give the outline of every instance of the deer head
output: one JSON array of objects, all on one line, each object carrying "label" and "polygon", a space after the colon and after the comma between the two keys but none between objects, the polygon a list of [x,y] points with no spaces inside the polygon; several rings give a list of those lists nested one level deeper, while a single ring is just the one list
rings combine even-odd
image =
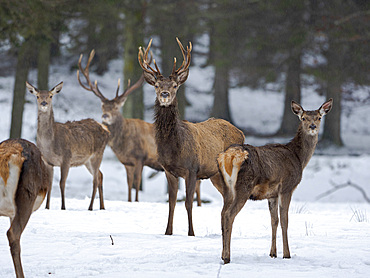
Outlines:
[{"label": "deer head", "polygon": [[297,103],[293,101],[291,103],[291,108],[294,114],[296,114],[299,118],[304,132],[308,134],[313,136],[318,134],[320,127],[321,122],[321,118],[328,113],[329,113],[332,107],[333,99],[329,99],[329,100],[322,104],[320,108],[318,110],[310,111],[306,111]]},{"label": "deer head", "polygon": [[[115,98],[110,100],[105,97],[101,92],[98,87],[97,80],[94,84],[90,81],[89,74],[89,66],[95,54],[95,50],[92,50],[89,57],[85,69],[82,68],[81,63],[83,55],[81,54],[78,64],[79,68],[77,71],[77,77],[80,85],[85,89],[94,93],[101,100],[102,110],[102,122],[108,125],[113,123],[117,117],[122,117],[120,111],[124,104],[127,99],[128,95],[141,86],[144,80],[143,74],[140,78],[133,86],[130,86],[130,79],[128,82],[128,86],[126,90],[121,94],[119,94],[120,83],[120,79],[118,79],[118,84]],[[87,82],[88,86],[86,86],[81,82],[80,77],[80,70],[85,78]],[[150,60],[148,63],[150,64]]]},{"label": "deer head", "polygon": [[26,81],[26,86],[30,93],[31,93],[37,97],[37,100],[38,110],[45,113],[45,112],[49,111],[52,106],[52,97],[56,94],[60,92],[63,86],[63,82],[61,82],[52,89],[50,91],[44,90],[39,90],[35,87]]},{"label": "deer head", "polygon": [[192,45],[190,41],[185,54],[185,49],[178,38],[176,38],[178,44],[182,52],[183,58],[183,62],[180,67],[176,70],[176,58],[174,58],[174,63],[172,71],[169,77],[164,77],[161,73],[155,61],[154,60],[155,69],[152,68],[147,61],[148,61],[148,52],[151,46],[152,41],[151,39],[144,53],[141,47],[139,48],[138,57],[139,63],[143,70],[144,77],[147,83],[155,87],[156,97],[160,105],[167,107],[172,104],[176,96],[177,91],[180,86],[187,80],[189,72],[189,67],[191,59],[191,55]]}]

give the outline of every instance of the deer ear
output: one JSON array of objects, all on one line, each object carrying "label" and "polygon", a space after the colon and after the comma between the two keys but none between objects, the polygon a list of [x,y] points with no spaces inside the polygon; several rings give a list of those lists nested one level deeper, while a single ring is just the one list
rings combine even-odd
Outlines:
[{"label": "deer ear", "polygon": [[37,93],[37,88],[36,88],[32,85],[26,81],[26,86],[30,93],[36,95],[37,95],[38,91]]},{"label": "deer ear", "polygon": [[322,105],[319,109],[319,112],[322,116],[330,112],[330,111],[332,107],[333,100],[332,98],[330,99],[323,104]]},{"label": "deer ear", "polygon": [[54,87],[54,88],[50,90],[51,94],[54,95],[57,93],[58,93],[62,90],[63,84],[63,82],[60,82],[59,84]]},{"label": "deer ear", "polygon": [[145,71],[143,71],[144,77],[147,83],[150,85],[154,86],[156,82],[157,81],[155,76],[152,74]]},{"label": "deer ear", "polygon": [[300,104],[299,104],[294,101],[292,101],[291,104],[291,108],[294,114],[295,114],[299,117],[301,117],[303,113],[304,109],[302,108]]},{"label": "deer ear", "polygon": [[189,70],[187,70],[185,71],[180,73],[177,77],[177,82],[180,86],[181,85],[187,80],[189,74]]}]

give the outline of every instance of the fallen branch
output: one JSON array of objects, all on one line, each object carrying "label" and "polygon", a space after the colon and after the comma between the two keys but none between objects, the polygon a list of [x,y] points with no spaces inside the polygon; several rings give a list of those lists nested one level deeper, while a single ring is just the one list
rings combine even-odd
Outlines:
[{"label": "fallen branch", "polygon": [[367,195],[365,191],[362,187],[358,185],[353,183],[350,180],[343,184],[338,185],[331,181],[330,182],[334,187],[331,189],[321,194],[316,197],[316,200],[319,200],[331,194],[340,189],[342,189],[346,187],[352,187],[356,189],[360,192],[367,203],[370,203],[370,199]]}]

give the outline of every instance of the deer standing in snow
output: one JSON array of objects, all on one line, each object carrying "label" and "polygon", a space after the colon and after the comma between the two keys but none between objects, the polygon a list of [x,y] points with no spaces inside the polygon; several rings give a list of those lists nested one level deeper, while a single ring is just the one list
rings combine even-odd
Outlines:
[{"label": "deer standing in snow", "polygon": [[24,277],[20,254],[20,237],[33,211],[37,210],[41,205],[48,191],[50,190],[52,181],[52,172],[50,167],[44,163],[41,153],[37,147],[31,142],[21,139],[9,139],[0,143],[0,216],[5,216],[10,218],[10,227],[7,234],[15,271],[17,277]]},{"label": "deer standing in snow", "polygon": [[292,101],[291,106],[293,113],[299,117],[301,123],[295,136],[288,144],[271,144],[259,147],[248,145],[236,145],[232,146],[218,156],[219,171],[224,180],[223,189],[224,204],[221,215],[223,249],[222,258],[225,263],[230,263],[230,246],[232,227],[235,218],[248,199],[257,200],[267,199],[271,217],[272,237],[270,256],[277,257],[276,244],[276,234],[279,221],[278,211],[279,211],[283,240],[283,258],[290,258],[287,233],[288,225],[288,211],[293,192],[301,181],[303,171],[313,154],[317,143],[321,118],[331,110],[333,100],[329,99],[318,110],[306,111],[297,103]]},{"label": "deer standing in snow", "polygon": [[[85,90],[90,91],[101,100],[102,114],[102,123],[107,126],[110,132],[110,137],[108,143],[118,159],[125,167],[127,176],[128,192],[128,201],[131,202],[131,190],[134,186],[136,189],[135,201],[138,201],[139,187],[141,182],[143,166],[148,166],[158,171],[163,171],[162,165],[158,162],[157,147],[155,141],[154,125],[139,119],[125,119],[120,112],[128,96],[140,86],[141,86],[144,80],[143,76],[133,85],[128,87],[122,94],[119,94],[120,81],[118,85],[115,98],[109,100],[100,91],[96,81],[93,85],[89,76],[89,66],[96,52],[92,49],[85,68],[81,66],[82,57],[82,53],[78,63],[79,69],[77,72],[77,76],[79,83]],[[200,187],[199,182],[196,189],[198,206],[201,206],[200,191]],[[88,85],[89,86],[85,86],[80,79],[80,71],[84,76]]]},{"label": "deer standing in snow", "polygon": [[232,144],[243,144],[244,140],[244,134],[238,129],[227,121],[219,119],[209,119],[206,121],[198,123],[191,123],[180,119],[176,94],[179,87],[186,81],[188,76],[192,50],[191,42],[186,51],[180,41],[176,38],[183,56],[183,64],[176,70],[176,58],[175,58],[172,72],[168,78],[163,77],[154,59],[155,70],[147,63],[148,52],[151,46],[151,40],[144,52],[140,47],[138,55],[138,59],[143,71],[146,82],[154,87],[156,93],[155,108],[155,120],[154,124],[156,141],[159,161],[164,168],[169,186],[169,213],[168,222],[165,234],[170,236],[173,232],[173,221],[174,209],[176,204],[178,185],[175,178],[182,177],[185,179],[186,187],[186,199],[185,204],[188,215],[188,236],[194,236],[192,217],[192,207],[194,192],[197,180],[211,178],[212,182],[219,191],[222,192],[222,179],[218,171],[217,162],[217,155]]},{"label": "deer standing in snow", "polygon": [[[102,185],[103,179],[103,175],[99,169],[103,156],[104,150],[109,138],[109,131],[105,126],[92,119],[85,119],[77,121],[63,123],[55,122],[52,104],[52,97],[61,91],[63,85],[63,81],[49,91],[45,90],[39,90],[26,81],[26,86],[30,92],[37,97],[38,115],[37,138],[37,145],[39,148],[48,164],[54,166],[59,166],[61,171],[60,185],[62,204],[60,209],[65,210],[65,189],[66,181],[70,167],[85,165],[88,170],[93,176],[93,190],[89,210],[93,210],[93,204],[97,189],[99,189],[100,209],[104,209],[103,189]],[[49,209],[50,203],[50,190],[47,197],[46,209]]]}]

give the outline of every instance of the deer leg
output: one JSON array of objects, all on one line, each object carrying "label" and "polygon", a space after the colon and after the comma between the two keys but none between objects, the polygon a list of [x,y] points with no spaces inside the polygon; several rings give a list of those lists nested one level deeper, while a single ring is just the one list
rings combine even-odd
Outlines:
[{"label": "deer leg", "polygon": [[188,236],[194,236],[193,224],[192,219],[192,212],[193,202],[196,184],[197,180],[196,179],[196,174],[189,174],[189,176],[185,179],[186,187],[186,195],[185,206],[187,211],[188,217]]},{"label": "deer leg", "polygon": [[285,193],[287,194],[282,194],[279,196],[280,200],[280,207],[279,205],[280,213],[280,222],[282,230],[283,244],[283,258],[291,258],[289,249],[288,240],[287,230],[288,228],[288,215],[289,207],[292,195],[292,193]]},{"label": "deer leg", "polygon": [[61,168],[61,173],[60,186],[61,194],[62,204],[61,209],[64,210],[65,210],[65,191],[66,181],[68,174],[70,166],[69,161],[67,162],[63,162],[60,168]]},{"label": "deer leg", "polygon": [[279,221],[278,212],[278,199],[276,198],[272,198],[268,199],[268,204],[271,218],[272,236],[271,248],[270,253],[270,257],[275,258],[277,257],[276,240],[276,234]]},{"label": "deer leg", "polygon": [[105,209],[104,203],[103,192],[103,175],[101,171],[99,169],[98,174],[98,185],[99,195],[100,205],[100,209],[103,210]]},{"label": "deer leg", "polygon": [[53,166],[52,166],[46,164],[47,171],[49,172],[50,178],[48,190],[47,195],[47,199],[45,208],[48,209],[50,209],[50,201],[51,193],[53,178],[53,174],[54,170]]},{"label": "deer leg", "polygon": [[14,218],[11,222],[11,225],[7,233],[9,244],[14,266],[16,275],[16,277],[24,277],[23,269],[22,267],[20,254],[21,250],[20,243],[20,238],[23,231],[29,219],[32,212],[33,206],[36,196],[30,196],[28,192],[24,191],[18,191],[16,199],[17,210]]},{"label": "deer leg", "polygon": [[222,238],[223,243],[222,258],[225,264],[230,263],[230,250],[231,240],[232,228],[234,220],[236,216],[240,211],[245,204],[250,194],[247,195],[243,194],[238,195],[237,191],[234,198],[229,190],[224,190],[224,205],[221,214]]},{"label": "deer leg", "polygon": [[133,184],[134,178],[134,171],[135,171],[134,167],[125,165],[127,178],[128,190],[128,202],[130,202],[132,201],[131,196],[131,192]]},{"label": "deer leg", "polygon": [[166,171],[165,172],[166,176],[168,185],[169,203],[169,213],[167,226],[166,230],[165,235],[172,235],[173,233],[173,223],[174,211],[176,204],[177,200],[178,184],[178,178],[174,177],[173,175]]},{"label": "deer leg", "polygon": [[137,164],[136,167],[134,177],[134,182],[136,190],[135,201],[138,202],[139,200],[139,195],[140,187],[142,176],[143,165],[140,163],[141,164]]},{"label": "deer leg", "polygon": [[93,204],[95,199],[97,188],[99,191],[100,209],[105,209],[104,207],[103,188],[102,184],[103,180],[103,175],[99,169],[99,167],[101,163],[101,158],[95,159],[97,158],[95,158],[85,164],[86,167],[93,177],[93,190],[90,204],[88,210],[93,210]]},{"label": "deer leg", "polygon": [[202,204],[201,200],[200,189],[200,185],[201,181],[199,180],[197,180],[196,183],[196,190],[195,188],[197,199],[197,206],[201,206],[201,202]]},{"label": "deer leg", "polygon": [[224,181],[222,175],[219,175],[221,174],[217,172],[215,175],[210,178],[210,179],[212,183],[221,194],[222,196],[223,194]]}]

